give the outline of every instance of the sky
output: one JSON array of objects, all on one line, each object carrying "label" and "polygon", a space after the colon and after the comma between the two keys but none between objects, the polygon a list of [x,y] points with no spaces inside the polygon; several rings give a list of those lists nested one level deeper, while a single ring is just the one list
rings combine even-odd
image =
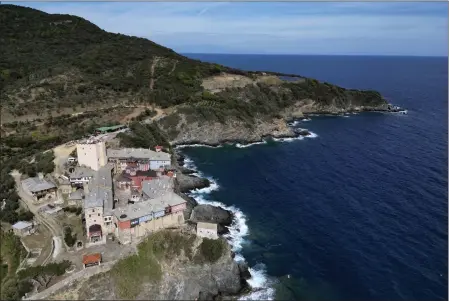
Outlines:
[{"label": "sky", "polygon": [[181,53],[283,54],[346,55],[400,55],[423,56],[448,56],[448,3],[426,2],[67,2],[15,2],[14,4],[31,7],[50,13],[72,14],[85,18],[107,31],[147,38]]}]

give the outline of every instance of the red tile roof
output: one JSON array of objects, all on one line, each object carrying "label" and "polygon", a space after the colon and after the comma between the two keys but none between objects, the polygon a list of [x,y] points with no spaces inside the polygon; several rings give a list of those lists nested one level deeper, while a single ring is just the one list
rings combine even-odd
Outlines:
[{"label": "red tile roof", "polygon": [[93,253],[95,254],[91,254],[85,255],[83,257],[83,264],[87,264],[101,262],[101,254],[99,253]]}]

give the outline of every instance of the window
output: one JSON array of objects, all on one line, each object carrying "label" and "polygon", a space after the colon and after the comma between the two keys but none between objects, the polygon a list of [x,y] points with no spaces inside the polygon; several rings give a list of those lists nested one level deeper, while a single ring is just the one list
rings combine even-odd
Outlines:
[{"label": "window", "polygon": [[100,216],[100,213],[98,213],[98,216]]},{"label": "window", "polygon": [[89,215],[89,219],[91,216],[92,215]]},{"label": "window", "polygon": [[97,220],[93,220],[94,224],[96,221]]}]

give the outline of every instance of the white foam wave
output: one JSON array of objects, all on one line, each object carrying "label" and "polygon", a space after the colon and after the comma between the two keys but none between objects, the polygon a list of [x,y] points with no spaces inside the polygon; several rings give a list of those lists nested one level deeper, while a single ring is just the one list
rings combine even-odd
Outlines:
[{"label": "white foam wave", "polygon": [[[207,178],[210,182],[210,186],[205,188],[192,190],[187,194],[192,197],[200,204],[207,204],[222,208],[232,212],[234,218],[232,224],[228,227],[229,232],[223,236],[225,237],[231,246],[232,250],[235,254],[234,260],[237,262],[241,261],[245,261],[245,259],[241,253],[242,248],[247,241],[246,238],[249,234],[249,229],[247,225],[247,219],[244,213],[238,208],[234,206],[228,206],[220,202],[208,199],[208,195],[213,191],[217,191],[220,187],[214,178],[205,176],[202,172],[199,171],[192,160],[188,157],[184,155],[184,167],[197,171],[193,174],[195,175]],[[271,286],[266,275],[266,270],[264,264],[259,264],[249,269],[251,276],[247,283],[255,290],[248,295],[242,296],[242,300],[273,300],[275,290]]]},{"label": "white foam wave", "polygon": [[261,144],[265,144],[267,143],[264,139],[263,141],[257,142],[246,144],[242,144],[238,143],[234,145],[238,148],[245,148],[255,145]]},{"label": "white foam wave", "polygon": [[275,291],[272,287],[272,283],[266,276],[266,267],[263,263],[258,263],[253,268],[249,268],[249,273],[250,271],[252,277],[247,281],[254,290],[250,293],[240,297],[239,300],[274,300]]},{"label": "white foam wave", "polygon": [[203,144],[181,144],[176,146],[177,149],[182,149],[188,147],[200,147],[215,148],[219,148],[223,146],[221,145],[214,146]]},{"label": "white foam wave", "polygon": [[279,142],[291,142],[297,140],[302,140],[306,138],[316,138],[319,136],[316,133],[309,131],[309,135],[303,136],[301,135],[297,137],[281,138],[273,138],[274,141]]},{"label": "white foam wave", "polygon": [[307,136],[304,137],[308,138],[317,138],[318,136],[319,135],[315,133],[310,131],[309,133],[311,133]]},{"label": "white foam wave", "polygon": [[306,118],[301,120],[304,122],[307,122],[313,120],[309,118]]},{"label": "white foam wave", "polygon": [[344,115],[341,117],[348,118],[351,116],[345,115]]},{"label": "white foam wave", "polygon": [[274,141],[279,142],[291,142],[297,140],[303,140],[304,138],[304,136],[300,136],[296,137],[282,138],[273,138]]}]

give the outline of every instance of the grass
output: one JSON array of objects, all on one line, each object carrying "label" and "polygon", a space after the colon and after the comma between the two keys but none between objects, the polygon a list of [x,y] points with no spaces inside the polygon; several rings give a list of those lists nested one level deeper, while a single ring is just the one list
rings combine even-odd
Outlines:
[{"label": "grass", "polygon": [[135,299],[141,291],[141,287],[144,282],[156,282],[162,279],[162,271],[160,263],[164,260],[171,260],[179,257],[184,253],[190,260],[192,256],[193,243],[195,239],[194,235],[188,236],[167,230],[163,230],[155,233],[149,237],[138,246],[138,254],[126,258],[121,260],[112,268],[111,273],[115,284],[116,294],[123,299]]}]

